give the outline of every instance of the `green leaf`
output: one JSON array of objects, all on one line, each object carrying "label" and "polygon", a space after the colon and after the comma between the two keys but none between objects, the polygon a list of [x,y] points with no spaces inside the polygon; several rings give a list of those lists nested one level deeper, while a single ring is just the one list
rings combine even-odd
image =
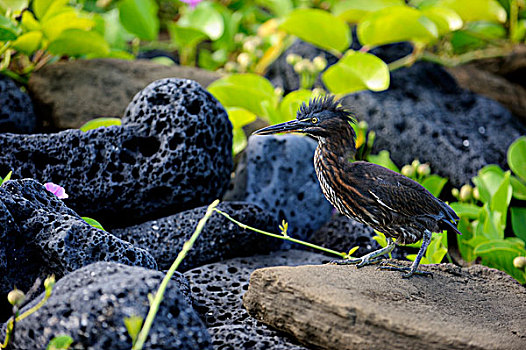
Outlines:
[{"label": "green leaf", "polygon": [[29,1],[30,0],[0,0],[0,8],[8,9],[13,13],[18,13],[24,9],[28,7]]},{"label": "green leaf", "polygon": [[20,36],[12,43],[12,47],[18,51],[30,55],[34,53],[40,46],[42,39],[42,32],[38,31],[33,31],[24,34]]},{"label": "green leaf", "polygon": [[0,41],[9,41],[14,40],[18,37],[19,30],[14,24],[11,20],[1,15],[0,16]]},{"label": "green leaf", "polygon": [[42,19],[47,15],[60,11],[61,9],[65,7],[69,0],[33,0],[32,8],[37,18]]},{"label": "green leaf", "polygon": [[428,43],[438,39],[438,29],[436,24],[428,18],[419,10],[406,6],[394,6],[370,14],[364,17],[359,23],[357,29],[358,38],[363,45],[375,46],[380,45],[405,41]]},{"label": "green leaf", "polygon": [[388,7],[397,6],[402,6],[405,4],[403,0],[369,0],[365,1],[361,0],[349,0],[337,2],[333,7],[332,12],[337,16],[341,18],[350,23],[356,23],[366,15],[371,12],[374,12]]},{"label": "green leaf", "polygon": [[79,17],[77,13],[72,9],[69,11],[64,11],[52,16],[48,16],[43,20],[41,22],[42,30],[47,38],[51,41],[54,41],[64,31],[70,29],[79,29],[87,31],[94,27],[95,23],[92,19],[84,18]]},{"label": "green leaf", "polygon": [[469,203],[455,202],[454,202],[449,204],[450,206],[455,212],[459,217],[466,217],[470,219],[475,219],[479,217],[481,212],[482,208],[474,204]]},{"label": "green leaf", "polygon": [[236,155],[243,151],[246,148],[247,144],[247,138],[242,128],[235,128],[237,129],[233,129],[233,148],[232,150],[234,155]]},{"label": "green leaf", "polygon": [[210,39],[215,40],[219,39],[224,33],[224,23],[223,18],[219,12],[215,10],[211,3],[206,2],[202,2],[191,11],[189,11],[177,21],[177,26],[184,28],[189,28],[197,30],[204,34],[206,34]]},{"label": "green leaf", "polygon": [[504,228],[501,223],[502,213],[495,211],[490,210],[489,206],[487,203],[484,205],[479,219],[480,223],[477,227],[476,236],[481,236],[485,237],[489,239],[502,239],[504,236]]},{"label": "green leaf", "polygon": [[439,176],[435,174],[434,174],[425,178],[421,183],[421,185],[427,189],[430,193],[437,197],[439,196],[444,186],[447,182],[447,179]]},{"label": "green leaf", "polygon": [[490,206],[490,210],[498,212],[501,214],[501,224],[503,228],[506,226],[506,220],[508,209],[509,204],[511,200],[513,191],[510,182],[510,173],[511,172],[507,171],[504,176],[503,180],[493,195],[491,199]]},{"label": "green leaf", "polygon": [[123,0],[118,3],[117,7],[119,8],[120,20],[124,28],[131,33],[134,34],[141,39],[152,41],[158,38],[157,37],[159,32],[160,23],[157,16],[158,6],[154,0]]},{"label": "green leaf", "polygon": [[520,254],[521,252],[516,243],[509,242],[505,240],[490,240],[486,242],[478,245],[474,249],[474,254],[481,256],[486,256],[491,254],[495,254],[497,252],[502,252],[503,250],[513,252]]},{"label": "green leaf", "polygon": [[479,170],[478,175],[472,179],[473,182],[478,188],[481,200],[485,203],[490,202],[491,198],[497,190],[501,184],[504,178],[504,171],[497,165],[488,165]]},{"label": "green leaf", "polygon": [[390,80],[389,69],[385,62],[379,58],[371,54],[352,50],[348,50],[342,59],[330,67],[323,73],[322,78],[323,82],[332,93],[339,94],[345,94],[368,89],[374,91],[382,91],[388,89]]},{"label": "green leaf", "polygon": [[81,56],[82,55],[92,55],[102,57],[106,55],[110,52],[109,46],[100,34],[93,32],[88,32],[78,29],[68,29],[61,33],[55,40],[51,42],[48,48],[49,52],[56,55]]},{"label": "green leaf", "polygon": [[132,340],[132,344],[135,344],[138,335],[142,327],[143,322],[143,318],[139,316],[134,315],[129,317],[124,317],[123,321],[126,328]]},{"label": "green leaf", "polygon": [[12,171],[11,171],[2,179],[0,176],[0,185],[1,185],[6,182],[10,180],[12,175]]},{"label": "green leaf", "polygon": [[518,269],[513,266],[513,259],[518,256],[522,256],[526,255],[526,252],[516,241],[507,239],[505,240],[491,240],[480,244],[475,247],[473,251],[475,255],[482,257],[482,263],[487,266],[499,269],[509,274],[521,283],[526,283],[526,273],[523,271]]},{"label": "green leaf", "polygon": [[350,29],[345,21],[325,11],[317,9],[307,9],[303,8],[294,10],[287,15],[280,26],[280,28],[291,34],[296,36],[303,40],[321,48],[331,51],[336,51],[340,53],[347,49],[351,43]]},{"label": "green leaf", "polygon": [[507,14],[505,9],[495,0],[438,0],[435,5],[437,7],[444,7],[455,11],[462,18],[464,22],[481,21],[491,21],[503,23],[506,21]]},{"label": "green leaf", "polygon": [[101,224],[96,220],[88,217],[81,217],[84,221],[93,227],[94,227],[101,230],[105,231]]},{"label": "green leaf", "polygon": [[228,115],[234,129],[238,129],[256,120],[257,116],[253,113],[243,108],[237,107],[230,107],[226,109]]},{"label": "green leaf", "polygon": [[436,24],[438,30],[438,34],[442,35],[455,30],[462,28],[463,22],[461,17],[454,11],[447,8],[433,7],[422,10],[422,13]]},{"label": "green leaf", "polygon": [[507,158],[508,164],[511,170],[520,178],[524,181],[526,181],[526,136],[522,136],[513,142],[508,149]]},{"label": "green leaf", "polygon": [[50,340],[46,349],[49,350],[65,350],[69,349],[73,342],[73,338],[68,335],[59,335],[61,336],[57,336]]},{"label": "green leaf", "polygon": [[100,118],[93,119],[83,124],[79,129],[84,132],[90,130],[102,127],[105,127],[117,125],[117,126],[122,125],[122,122],[120,118],[102,117]]},{"label": "green leaf", "polygon": [[520,181],[517,177],[513,176],[510,177],[510,182],[512,186],[513,190],[513,197],[522,200],[526,200],[526,185]]},{"label": "green leaf", "polygon": [[255,0],[256,4],[260,5],[270,10],[272,14],[276,16],[281,17],[287,14],[293,9],[293,5],[291,0]]},{"label": "green leaf", "polygon": [[35,18],[32,13],[28,11],[24,11],[22,15],[22,18],[21,23],[23,28],[28,31],[37,31],[41,30],[41,26],[40,24]]},{"label": "green leaf", "polygon": [[172,41],[179,49],[189,47],[194,47],[200,42],[207,38],[206,34],[203,33],[199,30],[191,28],[187,28],[181,27],[176,23],[169,23],[168,28],[170,33],[170,37]]},{"label": "green leaf", "polygon": [[520,238],[526,242],[526,208],[520,207],[511,207],[511,218],[512,228],[515,235]]},{"label": "green leaf", "polygon": [[387,168],[394,171],[399,172],[401,172],[400,171],[396,165],[391,160],[389,151],[385,150],[381,150],[378,155],[369,155],[367,158],[368,161]]},{"label": "green leaf", "polygon": [[219,79],[210,84],[207,89],[224,107],[241,107],[261,117],[268,117],[270,108],[274,109],[277,105],[277,99],[272,85],[267,79],[255,74],[232,74],[232,75]]},{"label": "green leaf", "polygon": [[103,35],[107,43],[114,49],[126,50],[128,47],[128,43],[135,37],[125,29],[121,23],[119,19],[119,10],[115,8],[111,10],[100,14],[99,17],[102,23],[99,25],[103,28],[100,31]]},{"label": "green leaf", "polygon": [[284,97],[281,102],[279,107],[280,115],[280,120],[272,120],[272,123],[280,123],[294,118],[300,106],[303,102],[308,103],[313,95],[312,91],[303,89],[299,89],[291,92]]}]

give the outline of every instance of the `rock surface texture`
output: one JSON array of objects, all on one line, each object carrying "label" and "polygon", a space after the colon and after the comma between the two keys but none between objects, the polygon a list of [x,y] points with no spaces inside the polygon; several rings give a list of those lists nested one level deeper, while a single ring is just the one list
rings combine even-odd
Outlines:
[{"label": "rock surface texture", "polygon": [[[114,263],[104,263],[100,262],[87,266],[68,275],[57,282],[51,296],[41,308],[16,324],[15,340],[11,345],[11,349],[45,349],[52,338],[58,335],[70,335],[74,341],[71,348],[92,349],[130,349],[133,344],[123,321],[126,317],[146,315],[149,309],[148,294],[155,293],[164,275],[160,272],[137,267],[132,267]],[[172,280],[169,284],[145,345],[144,349],[184,349],[207,350],[212,349],[208,332],[196,313],[186,301],[179,289],[180,283]],[[43,294],[22,309],[22,312],[35,305],[43,296]]]},{"label": "rock surface texture", "polygon": [[188,271],[183,274],[189,279],[194,306],[210,332],[214,349],[219,350],[237,350],[241,349],[262,350],[304,350],[305,348],[282,333],[274,330],[250,317],[242,304],[242,296],[248,288],[249,276],[255,269],[268,266],[285,265],[318,264],[329,261],[325,256],[304,251],[292,250],[275,252],[268,255],[255,256],[244,258],[237,258],[203,266]]},{"label": "rock surface texture", "polygon": [[43,182],[51,182],[62,185],[68,194],[67,205],[83,216],[89,216],[101,222],[106,229],[125,226],[164,216],[209,203],[217,198],[221,198],[229,183],[232,166],[231,146],[232,142],[231,124],[224,109],[213,97],[194,81],[178,79],[164,79],[152,83],[136,95],[128,107],[122,121],[123,125],[96,129],[85,132],[78,130],[69,130],[53,134],[18,135],[0,134],[0,174],[6,174],[13,169],[13,178],[31,177]]},{"label": "rock surface texture", "polygon": [[240,200],[254,203],[271,212],[280,223],[284,218],[289,224],[289,231],[301,238],[316,230],[330,219],[332,207],[323,195],[314,170],[313,157],[317,142],[307,137],[295,135],[286,135],[282,136],[250,136],[244,154],[237,167],[233,185],[225,197],[230,200]]},{"label": "rock surface texture", "polygon": [[496,102],[459,88],[454,79],[441,67],[428,63],[418,63],[410,68],[400,69],[392,72],[390,89],[381,93],[362,92],[346,96],[345,102],[356,115],[358,119],[367,121],[371,130],[376,130],[376,141],[372,153],[385,149],[390,150],[393,161],[399,166],[410,163],[416,158],[423,162],[429,162],[433,171],[442,176],[448,177],[453,186],[459,187],[470,180],[486,164],[498,164],[502,167],[506,167],[506,150],[516,138],[526,133],[526,129],[515,120],[509,111]]},{"label": "rock surface texture", "polygon": [[[179,270],[183,271],[205,264],[235,257],[266,253],[279,247],[282,241],[255,232],[243,229],[218,213],[213,213],[194,245],[180,265]],[[112,230],[112,234],[148,251],[155,257],[160,269],[168,269],[175,259],[185,243],[194,232],[199,220],[204,216],[207,206],[182,212],[168,217],[121,229]],[[277,231],[278,224],[268,212],[253,204],[238,202],[223,202],[216,207],[244,224],[263,230],[272,232]]]},{"label": "rock surface texture", "polygon": [[[10,132],[11,133],[32,133],[36,127],[36,118],[31,100],[28,95],[20,90],[13,81],[4,75],[0,75],[0,133]],[[3,173],[1,176],[6,176]]]},{"label": "rock surface texture", "polygon": [[370,266],[359,269],[349,266],[318,266],[278,267],[256,270],[251,276],[249,289],[244,296],[244,304],[250,314],[277,329],[287,332],[309,346],[324,349],[494,349],[518,350],[526,348],[526,324],[524,320],[524,306],[526,302],[526,290],[504,273],[478,265],[463,270],[453,265],[426,265],[425,269],[433,272],[434,278],[418,276],[408,279],[401,278],[399,272],[380,271]]},{"label": "rock surface texture", "polygon": [[165,78],[181,78],[194,80],[205,87],[221,76],[215,73],[191,67],[171,66],[156,64],[148,60],[92,59],[94,60],[79,60],[60,62],[47,66],[31,75],[28,86],[40,118],[44,120],[47,127],[54,129],[78,128],[84,123],[91,119],[101,117],[118,117],[122,116],[130,100],[142,89],[153,81]]},{"label": "rock surface texture", "polygon": [[146,251],[103,231],[89,225],[59,199],[34,180],[25,179],[5,182],[0,188],[0,300],[0,319],[3,319],[10,309],[6,302],[6,295],[14,286],[26,292],[38,277],[43,277],[54,274],[59,278],[76,269],[97,261],[112,261],[155,269],[157,265],[153,257]]}]

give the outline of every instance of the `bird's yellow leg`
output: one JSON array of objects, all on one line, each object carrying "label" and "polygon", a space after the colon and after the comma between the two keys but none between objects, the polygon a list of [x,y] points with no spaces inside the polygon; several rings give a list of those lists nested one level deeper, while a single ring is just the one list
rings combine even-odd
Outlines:
[{"label": "bird's yellow leg", "polygon": [[357,267],[361,267],[367,265],[375,264],[379,262],[384,259],[382,256],[390,253],[395,249],[395,244],[391,238],[387,238],[387,246],[367,254],[360,258],[352,258],[340,260],[335,260],[328,263],[334,265],[356,265]]},{"label": "bird's yellow leg", "polygon": [[431,240],[432,234],[429,230],[425,230],[423,238],[422,245],[413,263],[410,267],[404,267],[389,263],[385,263],[384,265],[378,267],[378,269],[396,271],[407,272],[401,275],[404,278],[408,278],[414,275],[423,275],[432,277],[432,273],[430,272],[419,270],[418,269],[419,264],[429,245]]}]

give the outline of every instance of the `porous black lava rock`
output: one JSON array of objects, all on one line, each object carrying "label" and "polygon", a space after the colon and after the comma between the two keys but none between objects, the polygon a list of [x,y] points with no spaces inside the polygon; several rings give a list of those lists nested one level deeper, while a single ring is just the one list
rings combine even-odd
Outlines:
[{"label": "porous black lava rock", "polygon": [[293,340],[250,317],[242,304],[242,297],[248,288],[250,274],[256,269],[263,267],[285,265],[289,266],[326,263],[331,259],[322,255],[303,251],[292,250],[275,252],[268,255],[264,255],[233,259],[203,266],[188,271],[183,274],[189,279],[195,308],[205,323],[210,333],[215,350],[230,350],[245,349],[264,350],[268,349],[279,350],[301,350],[306,349]]},{"label": "porous black lava rock", "polygon": [[[155,294],[164,275],[160,272],[138,267],[131,267],[115,263],[99,262],[82,268],[69,274],[57,282],[50,297],[41,308],[16,324],[15,340],[11,345],[11,349],[44,349],[52,338],[59,335],[68,335],[75,341],[70,348],[93,349],[131,349],[132,342],[124,323],[125,318],[133,316],[145,317],[149,308],[148,294]],[[179,289],[180,284],[171,279],[168,286],[144,347],[146,349],[194,349],[199,350],[212,349],[209,335],[198,315],[187,302]],[[40,296],[23,308],[22,312],[35,305],[44,295]]]},{"label": "porous black lava rock", "polygon": [[106,228],[127,226],[209,203],[213,200],[222,196],[228,185],[232,168],[232,126],[224,109],[212,96],[194,81],[182,79],[162,79],[151,84],[137,94],[129,105],[122,120],[122,125],[96,129],[91,131],[69,130],[54,134],[16,135],[8,134],[0,135],[0,175],[13,169],[13,178],[32,177],[44,183],[50,181],[65,187],[69,196],[67,205],[82,215],[95,218]]},{"label": "porous black lava rock", "polygon": [[385,149],[390,150],[393,161],[399,166],[410,163],[416,158],[423,162],[429,162],[433,171],[448,178],[455,187],[468,182],[486,164],[497,164],[506,168],[506,150],[516,138],[526,133],[526,129],[515,120],[509,111],[496,102],[458,87],[453,78],[442,68],[434,64],[422,62],[408,68],[400,69],[392,72],[391,85],[387,91],[377,93],[366,91],[346,96],[345,102],[358,118],[368,122],[370,129],[375,130],[377,137],[372,153]]},{"label": "porous black lava rock", "polygon": [[30,133],[34,132],[37,123],[31,100],[25,92],[21,91],[11,79],[1,74],[0,75],[0,133]]},{"label": "porous black lava rock", "polygon": [[[205,264],[235,257],[267,253],[278,248],[281,244],[281,240],[269,237],[249,230],[243,229],[216,211],[208,220],[199,237],[178,268],[183,271]],[[185,243],[194,232],[200,219],[204,216],[208,206],[204,206],[179,213],[171,216],[122,229],[112,230],[112,234],[150,252],[155,258],[161,269],[168,269],[175,259]],[[278,224],[270,213],[251,203],[235,202],[222,202],[216,208],[228,214],[233,218],[247,225],[265,231],[278,232]]]},{"label": "porous black lava rock", "polygon": [[234,181],[231,188],[225,197],[231,200],[241,200],[255,203],[274,214],[278,221],[286,220],[289,224],[289,231],[301,238],[305,238],[310,233],[316,230],[331,218],[332,207],[322,193],[314,168],[313,161],[314,151],[317,145],[316,141],[308,137],[294,135],[272,136],[253,136],[249,138],[247,147],[237,167]]},{"label": "porous black lava rock", "polygon": [[[361,257],[368,253],[381,248],[381,247],[373,238],[376,234],[372,228],[340,214],[336,214],[324,225],[310,236],[306,241],[319,245],[338,251],[347,252],[352,248],[357,246],[360,248],[352,255],[355,257]],[[399,246],[391,254],[394,259],[404,259],[406,254],[406,249]]]},{"label": "porous black lava rock", "polygon": [[153,257],[146,251],[103,231],[89,225],[59,199],[34,179],[6,181],[0,188],[0,300],[4,303],[0,312],[0,319],[4,319],[10,309],[5,302],[7,293],[15,286],[26,292],[37,278],[53,274],[58,278],[78,268],[97,261],[112,261],[155,269],[157,265]]}]

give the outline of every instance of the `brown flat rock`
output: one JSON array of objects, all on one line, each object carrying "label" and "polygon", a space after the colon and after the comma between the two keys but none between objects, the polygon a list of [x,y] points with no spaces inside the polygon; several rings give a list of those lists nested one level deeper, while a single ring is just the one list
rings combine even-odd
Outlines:
[{"label": "brown flat rock", "polygon": [[28,89],[36,107],[35,111],[44,123],[44,127],[55,129],[77,128],[87,121],[99,117],[121,117],[125,109],[135,94],[152,82],[164,78],[182,78],[194,80],[204,87],[221,76],[216,73],[192,67],[180,66],[168,66],[157,64],[148,60],[93,59],[58,62],[47,66],[32,74],[28,85]]},{"label": "brown flat rock", "polygon": [[428,265],[423,268],[434,273],[434,278],[418,276],[408,279],[402,279],[399,272],[381,271],[371,266],[358,269],[353,266],[340,266],[330,265],[262,268],[253,272],[248,290],[244,297],[244,305],[253,317],[277,329],[291,334],[301,342],[314,348],[331,349],[526,349],[526,289],[502,272],[479,265],[461,269],[451,264]]}]

